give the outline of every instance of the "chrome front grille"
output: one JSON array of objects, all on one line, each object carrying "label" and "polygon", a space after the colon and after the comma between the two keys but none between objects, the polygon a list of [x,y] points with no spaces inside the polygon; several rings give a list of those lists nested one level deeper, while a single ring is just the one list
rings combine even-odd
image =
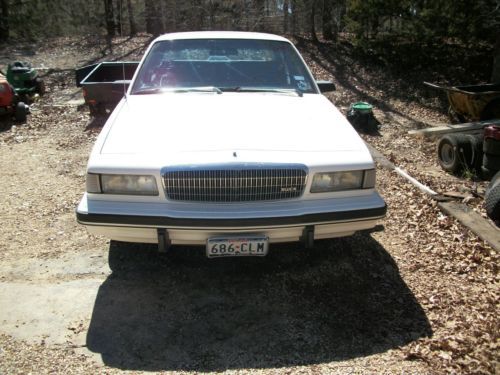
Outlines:
[{"label": "chrome front grille", "polygon": [[301,165],[270,167],[254,167],[246,165],[242,167],[220,168],[175,168],[163,170],[163,177],[165,192],[168,199],[179,201],[204,202],[245,202],[290,199],[301,196],[305,186],[307,175],[307,169]]}]

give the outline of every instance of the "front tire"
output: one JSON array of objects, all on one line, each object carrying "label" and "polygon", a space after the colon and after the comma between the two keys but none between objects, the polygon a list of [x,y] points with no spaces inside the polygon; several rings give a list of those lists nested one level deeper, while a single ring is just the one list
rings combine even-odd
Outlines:
[{"label": "front tire", "polygon": [[28,110],[27,105],[23,102],[18,102],[15,109],[15,118],[17,122],[25,122],[27,118]]}]

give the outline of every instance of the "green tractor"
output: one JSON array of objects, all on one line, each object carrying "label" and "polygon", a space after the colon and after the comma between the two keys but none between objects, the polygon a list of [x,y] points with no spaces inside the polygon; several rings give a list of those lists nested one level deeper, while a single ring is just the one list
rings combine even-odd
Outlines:
[{"label": "green tractor", "polygon": [[17,95],[21,97],[29,97],[37,93],[41,96],[45,93],[45,88],[44,81],[39,77],[38,73],[28,62],[17,61],[8,65],[6,76],[7,80],[13,87]]}]

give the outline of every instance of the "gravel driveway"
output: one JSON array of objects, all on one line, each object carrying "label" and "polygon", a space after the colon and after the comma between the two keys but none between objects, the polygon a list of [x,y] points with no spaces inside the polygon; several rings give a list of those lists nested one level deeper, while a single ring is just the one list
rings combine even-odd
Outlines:
[{"label": "gravel driveway", "polygon": [[[349,238],[317,242],[315,250],[306,251],[297,244],[271,246],[270,254],[264,259],[206,259],[203,247],[174,247],[167,256],[156,254],[154,247],[111,242],[90,235],[75,222],[74,210],[83,192],[86,161],[99,127],[90,121],[86,110],[67,103],[75,98],[70,68],[99,53],[74,40],[66,39],[48,43],[33,56],[34,61],[59,68],[47,73],[48,94],[33,105],[27,124],[14,126],[7,118],[0,123],[0,180],[2,229],[0,237],[0,373],[54,372],[79,373],[128,370],[157,371],[297,373],[438,373],[450,371],[469,373],[495,373],[498,369],[498,256],[492,249],[436,208],[436,204],[394,174],[378,169],[379,190],[389,204],[389,211],[381,232],[361,233]],[[405,133],[408,120],[386,111],[377,116],[389,116],[403,127],[393,128],[380,138],[370,140],[387,156],[405,146],[390,140]],[[145,37],[118,44],[114,53],[140,54]],[[430,167],[413,173],[434,187],[449,176],[426,174]],[[411,150],[423,160],[428,160],[429,144]],[[338,103],[350,92],[339,83]],[[10,49],[4,56],[24,53]]]}]

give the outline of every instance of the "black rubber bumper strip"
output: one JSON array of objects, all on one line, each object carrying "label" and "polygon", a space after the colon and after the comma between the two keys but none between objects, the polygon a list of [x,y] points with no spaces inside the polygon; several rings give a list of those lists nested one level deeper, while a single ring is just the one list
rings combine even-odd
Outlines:
[{"label": "black rubber bumper strip", "polygon": [[360,210],[320,213],[292,216],[276,217],[233,219],[175,218],[168,217],[124,215],[96,214],[89,214],[77,213],[77,219],[79,223],[87,225],[118,225],[149,227],[187,227],[191,228],[196,227],[204,228],[221,227],[244,227],[267,226],[300,225],[305,225],[323,222],[349,221],[366,220],[380,218],[384,216],[388,207],[385,205],[381,207]]}]

